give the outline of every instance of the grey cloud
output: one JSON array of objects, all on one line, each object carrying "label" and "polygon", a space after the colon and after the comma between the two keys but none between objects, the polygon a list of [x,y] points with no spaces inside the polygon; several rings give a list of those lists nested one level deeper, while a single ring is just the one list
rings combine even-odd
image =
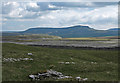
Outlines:
[{"label": "grey cloud", "polygon": [[11,3],[5,2],[3,2],[2,5],[2,14],[8,14],[9,13],[16,8],[18,8],[16,6]]},{"label": "grey cloud", "polygon": [[112,5],[116,5],[118,3],[116,2],[58,2],[60,3],[56,2],[52,2],[50,3],[56,6],[63,7],[102,7]]},{"label": "grey cloud", "polygon": [[27,11],[38,12],[40,11],[40,6],[39,8],[27,7],[26,8]]},{"label": "grey cloud", "polygon": [[[13,11],[18,8],[20,8],[24,10],[24,11],[33,12],[37,12],[35,13],[49,11],[61,10],[67,8],[72,8],[76,7],[80,8],[87,7],[95,7],[93,8],[98,7],[102,7],[110,5],[115,5],[118,3],[116,2],[36,2],[36,5],[39,7],[33,7],[29,5],[28,4],[27,6],[28,2],[17,2],[13,4],[13,3],[6,2],[2,4],[2,14],[8,14],[12,11]],[[56,7],[51,7],[50,9],[49,5],[55,6]],[[36,15],[38,15],[37,13]]]},{"label": "grey cloud", "polygon": [[[57,10],[62,9],[56,5],[52,4],[48,2],[37,2],[37,5],[40,6],[40,10],[43,11],[45,11],[48,10],[46,11],[51,10]],[[52,5],[57,7],[50,8],[49,5]]]},{"label": "grey cloud", "polygon": [[[52,5],[52,7],[49,7],[51,4],[47,2],[38,2],[34,3],[36,2],[33,3],[38,7],[34,7],[34,4],[33,6],[28,4],[30,3],[28,2],[6,2],[2,4],[2,11],[3,17],[5,14],[5,18],[10,19],[18,18],[13,16],[15,15],[11,16],[10,17],[10,13],[15,12],[14,15],[16,12],[16,14],[18,17],[19,18],[24,19],[22,18],[30,19],[28,18],[32,19],[30,18],[36,18],[42,15],[43,14],[44,14],[48,13],[52,11],[59,10],[60,8],[56,6]],[[20,11],[16,11],[18,8],[18,10],[21,9]],[[19,17],[20,16],[22,17]]]}]

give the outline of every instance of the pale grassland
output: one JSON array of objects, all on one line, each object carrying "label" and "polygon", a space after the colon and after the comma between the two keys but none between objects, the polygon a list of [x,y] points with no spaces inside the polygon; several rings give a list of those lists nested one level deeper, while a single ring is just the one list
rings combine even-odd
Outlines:
[{"label": "pale grassland", "polygon": [[63,38],[64,40],[68,39],[66,40],[87,40],[100,41],[107,41],[112,39],[102,38],[96,38],[92,37],[94,38]]}]

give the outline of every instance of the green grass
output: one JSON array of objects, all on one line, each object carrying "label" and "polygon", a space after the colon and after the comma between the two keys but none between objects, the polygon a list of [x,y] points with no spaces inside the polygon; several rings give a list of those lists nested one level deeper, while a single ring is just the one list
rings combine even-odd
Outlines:
[{"label": "green grass", "polygon": [[[29,81],[28,75],[31,74],[37,73],[41,71],[44,71],[51,68],[51,65],[55,66],[52,69],[63,73],[65,75],[69,75],[74,77],[79,76],[83,78],[88,78],[89,81],[95,80],[98,81],[117,81],[118,79],[117,80],[118,68],[117,70],[118,64],[117,66],[118,51],[114,50],[91,50],[73,49],[61,49],[42,47],[35,47],[22,45],[6,43],[3,43],[2,56],[4,58],[26,58],[26,57],[35,59],[33,61],[29,61],[11,62],[4,62],[2,63],[3,75],[2,77],[3,81]],[[75,64],[71,64],[65,65],[67,64],[61,64],[57,62],[67,62],[65,61],[74,62],[75,62]],[[33,56],[28,56],[27,53],[33,53]],[[95,62],[98,64],[93,64],[90,62]]]}]

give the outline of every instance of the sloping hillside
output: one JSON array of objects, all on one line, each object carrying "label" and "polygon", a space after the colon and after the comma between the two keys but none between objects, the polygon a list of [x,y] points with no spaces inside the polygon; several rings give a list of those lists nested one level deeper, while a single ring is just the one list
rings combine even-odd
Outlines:
[{"label": "sloping hillside", "polygon": [[25,33],[40,34],[45,34],[59,36],[65,38],[69,38],[84,37],[96,37],[111,36],[117,36],[118,35],[118,31],[114,30],[116,31],[110,30],[96,30],[92,28],[91,28],[88,26],[82,26],[78,25],[78,26],[67,27],[63,28],[51,28],[43,27],[31,28],[25,31],[24,31],[20,33],[24,33],[25,35]]}]

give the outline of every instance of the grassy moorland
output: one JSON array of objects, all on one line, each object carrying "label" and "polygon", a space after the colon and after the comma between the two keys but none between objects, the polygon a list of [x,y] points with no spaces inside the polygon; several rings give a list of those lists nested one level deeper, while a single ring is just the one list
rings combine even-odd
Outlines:
[{"label": "grassy moorland", "polygon": [[[21,42],[29,42],[40,41],[44,39],[49,40],[53,39],[52,40],[60,39],[62,38],[58,36],[54,36],[45,34],[27,34],[25,35],[10,36],[3,36],[2,39],[4,41],[8,41]],[[1,35],[0,37],[1,39]]]},{"label": "grassy moorland", "polygon": [[[40,47],[34,47],[30,46],[6,43],[3,43],[2,56],[2,58],[17,58],[15,59],[22,58],[31,58],[34,60],[32,61],[27,61],[9,62],[3,62],[2,65],[3,75],[2,77],[3,81],[29,81],[28,75],[31,74],[37,73],[41,71],[45,71],[48,69],[52,69],[61,72],[65,75],[69,75],[73,77],[79,76],[83,78],[88,78],[88,81],[96,80],[97,81],[116,81],[118,77],[117,78],[118,71],[117,66],[118,68],[117,61],[118,55],[118,51],[116,50],[91,50],[73,49],[65,49],[57,48],[59,49],[54,48]],[[75,62],[75,64],[61,64],[58,62]],[[27,53],[33,53],[33,55],[27,55]],[[65,80],[67,79],[62,79]]]}]

